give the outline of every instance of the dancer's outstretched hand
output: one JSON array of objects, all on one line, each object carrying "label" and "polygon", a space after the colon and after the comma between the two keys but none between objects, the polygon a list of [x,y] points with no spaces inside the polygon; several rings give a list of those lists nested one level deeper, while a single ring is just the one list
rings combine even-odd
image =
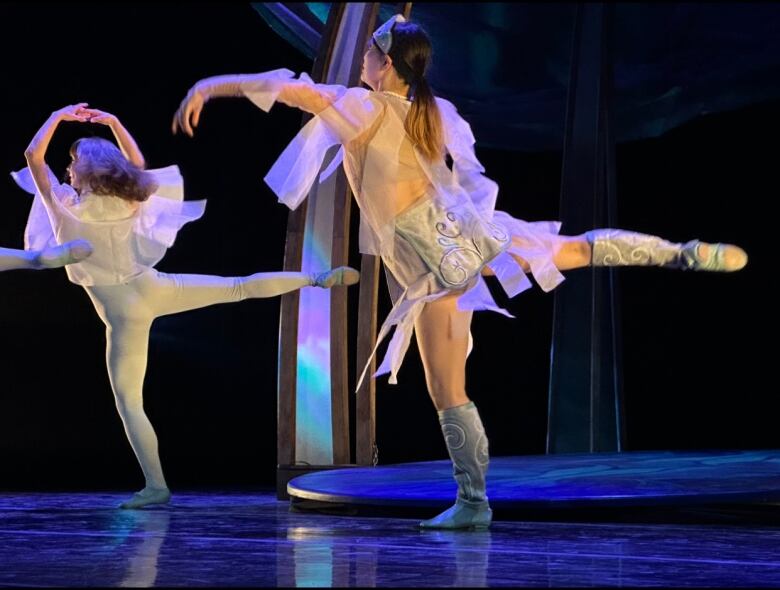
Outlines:
[{"label": "dancer's outstretched hand", "polygon": [[88,120],[87,116],[83,113],[83,109],[87,106],[87,103],[77,103],[79,104],[69,105],[60,109],[55,112],[61,120],[68,121],[87,122]]},{"label": "dancer's outstretched hand", "polygon": [[80,112],[81,113],[87,116],[88,122],[93,123],[101,124],[109,126],[117,121],[117,117],[113,114],[92,108],[82,108]]},{"label": "dancer's outstretched hand", "polygon": [[194,133],[193,128],[197,127],[201,111],[207,99],[203,92],[199,89],[196,83],[189,91],[181,103],[173,118],[172,125],[172,131],[175,135],[179,128],[192,138]]}]

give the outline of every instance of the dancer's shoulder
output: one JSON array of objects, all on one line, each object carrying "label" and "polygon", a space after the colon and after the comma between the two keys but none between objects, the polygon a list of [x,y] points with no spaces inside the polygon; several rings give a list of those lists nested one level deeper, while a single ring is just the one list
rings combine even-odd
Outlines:
[{"label": "dancer's shoulder", "polygon": [[439,107],[446,138],[447,144],[464,143],[469,146],[475,142],[473,134],[470,125],[462,116],[458,111],[456,106],[450,101],[440,97],[436,97],[436,102]]},{"label": "dancer's shoulder", "polygon": [[332,103],[336,111],[344,113],[348,115],[351,114],[358,116],[361,121],[373,120],[384,111],[386,104],[386,100],[381,97],[381,94],[361,87],[347,87],[341,92],[336,101]]},{"label": "dancer's shoulder", "polygon": [[68,207],[73,206],[79,203],[81,199],[79,193],[70,185],[66,183],[61,184],[56,181],[52,183],[52,194],[58,202]]},{"label": "dancer's shoulder", "polygon": [[457,113],[457,109],[453,103],[447,99],[440,96],[435,96],[435,100],[437,104],[440,108],[444,108],[448,110],[453,110]]}]

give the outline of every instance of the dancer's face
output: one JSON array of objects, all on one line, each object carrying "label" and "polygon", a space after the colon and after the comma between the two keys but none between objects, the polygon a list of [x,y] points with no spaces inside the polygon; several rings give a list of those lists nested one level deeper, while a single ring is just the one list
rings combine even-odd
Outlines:
[{"label": "dancer's face", "polygon": [[80,183],[78,176],[75,170],[75,164],[77,160],[75,158],[71,160],[71,162],[66,169],[68,182],[72,187],[78,190]]},{"label": "dancer's face", "polygon": [[368,85],[371,89],[376,91],[380,86],[382,81],[392,67],[392,62],[390,58],[382,53],[373,43],[370,43],[363,57],[363,63],[361,71],[361,81]]}]

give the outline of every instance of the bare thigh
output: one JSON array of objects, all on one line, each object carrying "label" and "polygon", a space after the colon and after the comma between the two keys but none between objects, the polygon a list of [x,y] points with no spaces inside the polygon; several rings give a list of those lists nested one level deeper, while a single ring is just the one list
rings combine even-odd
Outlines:
[{"label": "bare thigh", "polygon": [[[559,235],[552,238],[551,255],[556,268],[561,271],[585,267],[590,264],[591,254],[591,247],[584,234],[575,236]],[[530,264],[519,255],[510,253],[526,273],[530,273]],[[512,236],[512,246],[521,248],[526,244],[526,240],[518,236]],[[485,266],[480,273],[484,276],[493,276],[494,272],[489,267]]]}]

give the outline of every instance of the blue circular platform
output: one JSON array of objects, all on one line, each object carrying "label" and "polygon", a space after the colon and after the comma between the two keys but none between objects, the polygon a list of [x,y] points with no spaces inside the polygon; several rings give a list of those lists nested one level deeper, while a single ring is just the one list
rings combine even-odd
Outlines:
[{"label": "blue circular platform", "polygon": [[[488,494],[493,508],[556,508],[675,505],[780,502],[780,450],[714,451],[664,451],[608,453],[585,453],[491,458],[488,476]],[[427,507],[451,505],[456,495],[450,460],[372,467],[345,468],[316,472],[294,478],[288,483],[287,490],[292,499],[367,506]]]}]

